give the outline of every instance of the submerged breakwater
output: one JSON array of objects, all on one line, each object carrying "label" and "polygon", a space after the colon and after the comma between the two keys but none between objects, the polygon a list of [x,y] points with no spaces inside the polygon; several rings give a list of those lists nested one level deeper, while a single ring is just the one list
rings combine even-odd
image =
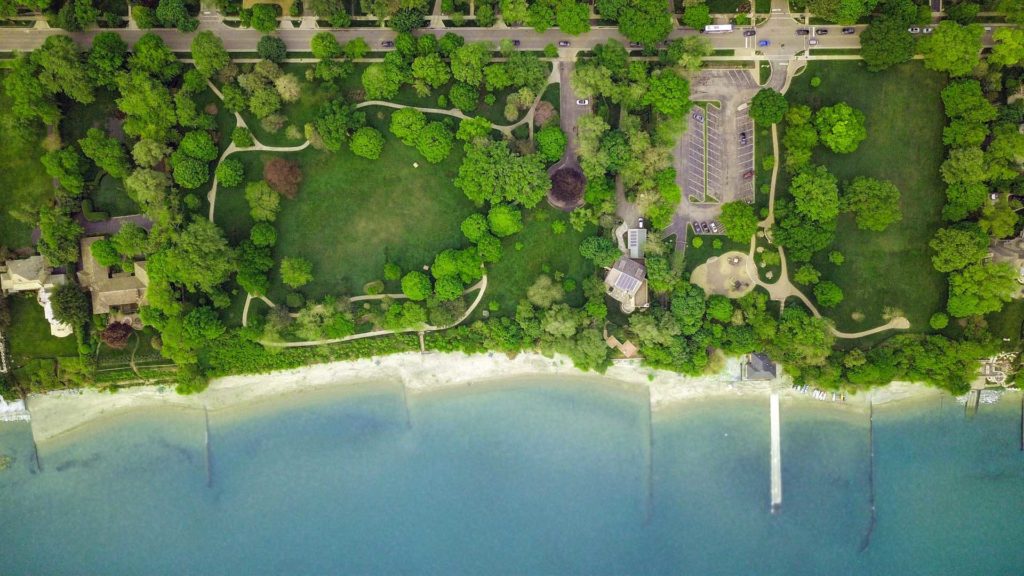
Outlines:
[{"label": "submerged breakwater", "polygon": [[[969,420],[956,402],[900,403],[873,408],[872,414],[783,397],[779,436],[787,454],[781,466],[787,504],[779,514],[770,514],[770,413],[762,398],[696,400],[652,413],[648,394],[582,380],[560,381],[551,378],[434,394],[408,394],[392,382],[350,393],[319,390],[244,409],[219,411],[151,409],[93,423],[59,440],[38,446],[47,468],[36,474],[28,423],[0,426],[0,452],[14,458],[10,469],[0,473],[0,574],[158,574],[171,564],[179,573],[256,574],[372,573],[485,574],[666,574],[857,575],[1018,573],[1024,554],[1016,541],[1024,525],[1016,505],[1024,495],[1024,467],[1018,438],[1021,405],[1015,400],[985,405]],[[216,483],[210,439],[216,437]],[[870,525],[870,546],[861,551]]]}]

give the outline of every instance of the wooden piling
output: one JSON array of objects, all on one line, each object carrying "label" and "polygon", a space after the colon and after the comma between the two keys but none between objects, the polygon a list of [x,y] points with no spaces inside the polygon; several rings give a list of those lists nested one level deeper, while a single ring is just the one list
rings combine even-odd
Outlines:
[{"label": "wooden piling", "polygon": [[874,453],[873,430],[873,403],[869,398],[869,429],[868,433],[869,453],[869,468],[868,472],[869,488],[869,503],[870,517],[868,527],[861,543],[859,551],[863,552],[869,547],[872,535],[876,522],[875,485],[874,487]]},{"label": "wooden piling", "polygon": [[204,414],[205,436],[204,440],[205,448],[205,459],[206,471],[207,487],[212,489],[212,458],[210,444],[210,436],[208,410],[204,405]]}]

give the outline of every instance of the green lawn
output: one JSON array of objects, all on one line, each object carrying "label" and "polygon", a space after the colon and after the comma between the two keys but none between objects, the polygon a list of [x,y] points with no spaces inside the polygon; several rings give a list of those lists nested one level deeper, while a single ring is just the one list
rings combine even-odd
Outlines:
[{"label": "green lawn", "polygon": [[989,314],[985,317],[989,327],[989,333],[994,337],[1004,341],[1003,349],[1014,350],[1018,348],[1022,337],[1022,326],[1024,326],[1024,300],[1014,300],[1009,303],[1005,304],[1000,312]]},{"label": "green lawn", "polygon": [[750,1],[744,0],[709,0],[707,4],[712,14],[736,13],[741,6],[745,8],[745,10],[749,12]]},{"label": "green lawn", "polygon": [[77,356],[77,345],[74,335],[63,338],[56,338],[51,335],[49,323],[45,319],[42,307],[35,301],[35,292],[14,296],[8,299],[11,315],[11,328],[8,333],[10,349],[14,365],[19,366],[34,358],[54,358],[62,356]]},{"label": "green lawn", "polygon": [[98,128],[107,133],[107,121],[116,110],[115,93],[104,89],[96,89],[95,94],[95,100],[91,104],[85,105],[70,101],[63,107],[64,111],[60,123],[60,131],[63,142],[66,146],[84,137],[89,128]]},{"label": "green lawn", "polygon": [[[304,180],[297,199],[282,199],[282,209],[276,224],[279,235],[274,257],[301,256],[314,262],[315,280],[301,290],[309,297],[318,298],[326,294],[358,295],[366,282],[381,278],[386,254],[405,270],[417,269],[431,262],[438,251],[468,244],[459,228],[461,221],[476,209],[452,183],[464,154],[457,145],[447,160],[438,165],[428,164],[414,148],[407,147],[385,131],[391,112],[375,111],[367,115],[373,124],[384,130],[387,140],[381,159],[373,161],[354,156],[345,146],[341,152],[331,153],[308,149],[299,153],[281,155],[301,162]],[[216,219],[235,243],[247,236],[251,223],[242,188],[221,188],[218,193]],[[266,153],[244,153],[237,156],[245,162],[248,180],[261,179],[263,161],[274,155]],[[280,283],[275,268],[270,298],[280,302],[289,290]]]},{"label": "green lawn", "polygon": [[[0,171],[3,175],[3,207],[0,211],[0,245],[14,248],[27,246],[31,244],[30,236],[32,227],[17,220],[8,212],[12,209],[24,205],[36,207],[52,197],[53,189],[50,177],[46,173],[39,159],[44,152],[40,144],[46,131],[40,127],[35,134],[36,140],[21,146],[8,138],[0,148]],[[10,110],[11,103],[4,91],[0,89],[0,114]],[[6,118],[0,118],[0,126],[4,125]]]},{"label": "green lawn", "polygon": [[[568,215],[543,202],[524,216],[524,228],[521,232],[503,241],[503,258],[489,267],[488,293],[484,300],[484,306],[493,301],[498,302],[499,308],[498,314],[512,316],[519,301],[525,298],[528,287],[544,272],[553,276],[557,271],[575,280],[577,287],[573,292],[567,294],[566,301],[574,306],[583,304],[582,281],[596,272],[594,266],[579,254],[578,247],[583,239],[596,233],[596,229],[590,226],[581,233],[568,226]],[[552,230],[552,223],[555,219],[566,223],[566,232],[555,235]],[[522,243],[522,250],[516,250],[517,242]]]},{"label": "green lawn", "polygon": [[137,203],[129,197],[125,191],[123,183],[108,174],[104,174],[96,188],[92,191],[91,196],[94,210],[108,213],[111,216],[118,216],[138,214],[140,209]]},{"label": "green lawn", "polygon": [[[844,101],[866,113],[868,137],[853,154],[834,155],[818,147],[814,161],[824,164],[843,182],[860,175],[892,180],[900,190],[903,221],[880,233],[858,230],[849,214],[840,217],[836,239],[831,247],[816,255],[813,262],[825,278],[835,281],[845,292],[845,300],[832,311],[825,311],[842,330],[855,331],[870,328],[884,322],[882,315],[885,307],[894,307],[902,311],[912,324],[911,331],[929,331],[928,320],[932,313],[944,309],[947,287],[945,277],[932,268],[928,243],[935,230],[942,225],[941,210],[945,200],[939,170],[944,154],[941,137],[945,118],[939,94],[945,82],[945,76],[925,70],[920,62],[907,63],[881,73],[869,73],[860,62],[812,62],[806,72],[795,79],[787,96],[791,103],[806,103],[816,108]],[[828,250],[839,250],[847,259],[840,268],[828,262]],[[808,83],[813,76],[821,76],[820,88],[812,89]],[[854,314],[864,314],[861,322],[853,319]]]}]

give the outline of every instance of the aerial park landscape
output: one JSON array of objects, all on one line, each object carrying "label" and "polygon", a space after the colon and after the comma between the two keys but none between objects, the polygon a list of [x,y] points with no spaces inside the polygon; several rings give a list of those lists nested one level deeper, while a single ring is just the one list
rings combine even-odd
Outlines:
[{"label": "aerial park landscape", "polygon": [[[1022,522],[1007,504],[1024,496],[1024,399],[1019,391],[1024,300],[1024,83],[1024,9],[1015,2],[712,1],[707,2],[528,0],[239,2],[57,2],[0,3],[0,190],[0,478],[5,540],[19,551],[0,561],[2,573],[150,573],[173,561],[195,573],[743,573],[798,574],[1002,573],[1024,566],[1010,536]],[[39,544],[114,513],[120,525],[106,542],[88,535],[53,559]],[[164,518],[172,527],[162,537],[131,528]],[[209,545],[228,526],[245,527],[224,545]],[[279,543],[247,557],[243,551],[269,539]],[[729,550],[743,541],[764,542],[737,555]],[[395,553],[391,533],[410,544]]]}]

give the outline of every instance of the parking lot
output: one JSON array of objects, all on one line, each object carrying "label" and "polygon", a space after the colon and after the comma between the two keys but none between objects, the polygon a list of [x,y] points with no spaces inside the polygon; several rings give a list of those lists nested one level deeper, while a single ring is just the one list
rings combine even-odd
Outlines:
[{"label": "parking lot", "polygon": [[[748,106],[740,106],[744,109],[736,111],[737,139],[738,148],[736,161],[738,166],[737,172],[740,176],[734,184],[735,188],[732,200],[740,200],[752,203],[754,201],[755,183],[753,178],[746,179],[742,176],[754,171],[754,125],[748,114]],[[747,135],[745,145],[740,137],[741,133]]]}]

